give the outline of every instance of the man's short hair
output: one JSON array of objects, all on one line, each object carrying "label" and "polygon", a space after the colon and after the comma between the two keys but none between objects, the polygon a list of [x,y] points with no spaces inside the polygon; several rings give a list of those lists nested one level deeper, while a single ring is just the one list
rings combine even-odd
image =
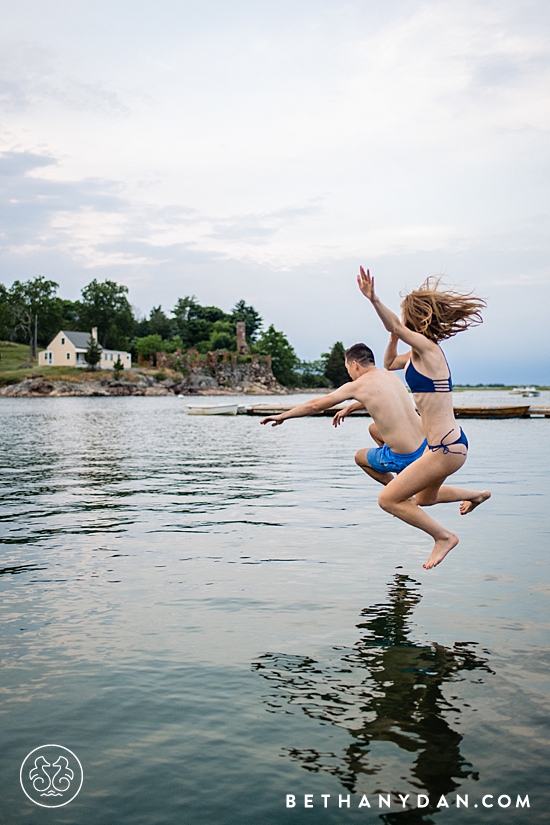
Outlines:
[{"label": "man's short hair", "polygon": [[363,343],[357,343],[345,351],[345,360],[351,363],[351,362],[355,361],[364,367],[370,366],[375,364],[375,360],[374,355],[371,349]]}]

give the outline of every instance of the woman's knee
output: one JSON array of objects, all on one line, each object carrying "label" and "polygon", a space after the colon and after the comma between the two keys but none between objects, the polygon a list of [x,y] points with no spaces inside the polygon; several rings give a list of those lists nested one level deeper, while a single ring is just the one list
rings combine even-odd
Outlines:
[{"label": "woman's knee", "polygon": [[395,500],[388,491],[386,486],[380,493],[378,497],[378,503],[381,508],[382,509],[387,512],[392,513],[395,505],[396,504]]}]

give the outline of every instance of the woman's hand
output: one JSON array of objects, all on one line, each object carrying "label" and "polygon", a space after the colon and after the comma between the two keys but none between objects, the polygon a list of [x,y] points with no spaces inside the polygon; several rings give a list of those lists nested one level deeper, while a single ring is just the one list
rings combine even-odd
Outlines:
[{"label": "woman's hand", "polygon": [[368,298],[372,303],[375,299],[374,284],[374,278],[370,274],[369,269],[365,272],[364,268],[360,265],[360,273],[357,277],[359,287],[364,296]]}]

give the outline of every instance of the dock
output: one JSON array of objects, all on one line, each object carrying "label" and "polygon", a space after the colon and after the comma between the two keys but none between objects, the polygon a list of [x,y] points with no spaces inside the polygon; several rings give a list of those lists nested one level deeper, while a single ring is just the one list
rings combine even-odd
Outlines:
[{"label": "dock", "polygon": [[[520,418],[550,418],[550,407],[523,404],[525,405],[488,405],[455,407],[454,412],[457,419],[497,419]],[[239,408],[239,414],[264,417],[272,415],[277,415],[290,410],[297,405],[265,404],[263,405],[255,405]],[[333,417],[339,410],[344,409],[346,405],[338,405],[322,411],[324,412],[313,414],[319,416],[328,416]],[[371,417],[367,410],[358,410],[349,414],[353,416]]]}]

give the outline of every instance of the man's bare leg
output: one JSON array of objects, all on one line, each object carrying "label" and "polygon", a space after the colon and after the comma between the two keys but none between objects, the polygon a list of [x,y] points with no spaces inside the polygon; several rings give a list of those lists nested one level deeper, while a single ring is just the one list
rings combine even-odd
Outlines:
[{"label": "man's bare leg", "polygon": [[386,485],[395,478],[391,472],[382,474],[372,468],[368,463],[366,457],[367,449],[363,449],[356,452],[355,461],[359,467],[372,478],[384,485]]},{"label": "man's bare leg", "polygon": [[430,488],[417,494],[416,501],[420,506],[429,506],[440,503],[449,503],[459,501],[461,502],[459,510],[462,515],[470,513],[478,506],[490,498],[491,494],[489,490],[478,491],[446,485],[438,488]]}]

